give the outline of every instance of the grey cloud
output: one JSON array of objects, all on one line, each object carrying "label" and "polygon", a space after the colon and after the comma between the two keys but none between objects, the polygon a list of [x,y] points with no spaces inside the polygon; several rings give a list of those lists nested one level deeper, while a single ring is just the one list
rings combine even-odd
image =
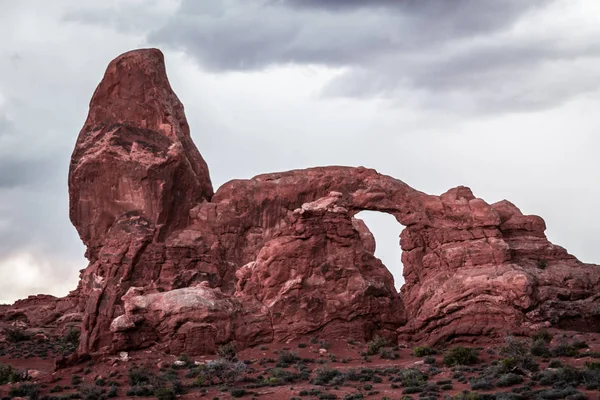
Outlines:
[{"label": "grey cloud", "polygon": [[[549,32],[543,36],[529,36],[525,33],[509,33],[517,23],[527,24],[532,12],[545,11],[558,1],[484,0],[377,1],[371,2],[352,1],[282,0],[241,2],[233,0],[198,2],[184,0],[165,25],[147,35],[150,42],[183,50],[205,68],[213,72],[255,70],[274,65],[297,64],[317,64],[335,67],[346,67],[346,71],[329,85],[323,94],[330,96],[355,97],[383,97],[405,105],[406,98],[411,97],[411,106],[432,109],[442,108],[455,112],[495,113],[538,110],[555,106],[598,87],[599,78],[600,48],[593,37],[565,37]],[[576,68],[571,64],[585,58],[588,67],[581,69],[581,74],[565,74],[550,65],[563,62],[562,70]]]},{"label": "grey cloud", "polygon": [[[332,65],[367,65],[379,55],[392,52],[415,51],[467,36],[475,35],[496,30],[512,23],[524,12],[549,1],[486,0],[474,2],[469,0],[449,1],[388,1],[364,2],[358,11],[358,1],[309,2],[295,1],[280,2],[238,1],[208,2],[216,5],[211,10],[219,9],[218,13],[206,13],[207,5],[202,2],[184,0],[180,8],[163,27],[151,33],[148,40],[182,48],[196,56],[203,66],[216,70],[241,70],[262,68],[269,65],[287,63],[312,63]],[[336,9],[335,13],[316,13],[315,8]],[[301,6],[299,11],[289,6]]]},{"label": "grey cloud", "polygon": [[384,60],[380,60],[370,68],[353,69],[333,80],[324,91],[325,95],[351,97],[385,97],[391,99],[397,104],[406,104],[407,98],[412,95],[424,108],[433,109],[443,108],[455,111],[468,111],[480,113],[523,112],[539,110],[559,105],[579,95],[592,92],[600,87],[600,47],[595,43],[563,47],[551,40],[538,40],[524,41],[519,38],[513,42],[505,42],[500,45],[489,45],[473,48],[467,48],[442,55],[415,57],[390,56]]},{"label": "grey cloud", "polygon": [[41,159],[28,160],[20,159],[0,159],[0,188],[13,188],[19,186],[34,184],[39,184],[50,179],[54,178],[55,171],[52,167],[52,161],[43,158]]}]

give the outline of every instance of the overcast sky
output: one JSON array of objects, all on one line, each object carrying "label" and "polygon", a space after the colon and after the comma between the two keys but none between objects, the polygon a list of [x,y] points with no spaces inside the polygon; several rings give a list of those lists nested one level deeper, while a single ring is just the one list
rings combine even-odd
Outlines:
[{"label": "overcast sky", "polygon": [[[63,295],[76,286],[79,270],[85,267],[84,249],[68,218],[67,174],[70,155],[93,92],[111,58],[137,47],[159,47],[165,54],[171,84],[185,106],[194,141],[208,163],[215,188],[232,178],[248,178],[260,173],[321,165],[364,165],[400,179],[419,190],[437,195],[456,185],[470,186],[476,195],[491,203],[506,198],[528,213],[541,215],[547,222],[549,238],[586,262],[600,262],[599,162],[600,136],[600,3],[596,0],[123,0],[105,1],[55,0],[0,0],[0,275],[0,304],[40,292]],[[379,255],[400,282],[398,235],[402,227],[390,216],[366,215],[367,223],[376,234]]]}]

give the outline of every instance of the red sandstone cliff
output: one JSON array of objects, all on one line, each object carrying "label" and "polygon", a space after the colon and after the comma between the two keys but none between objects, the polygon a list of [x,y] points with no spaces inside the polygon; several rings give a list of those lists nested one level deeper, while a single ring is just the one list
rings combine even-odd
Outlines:
[{"label": "red sandstone cliff", "polygon": [[[0,319],[21,313],[30,325],[45,322],[38,311],[43,307],[83,317],[80,353],[103,353],[156,346],[172,353],[212,353],[219,344],[235,341],[242,347],[275,340],[282,341],[306,335],[340,335],[368,339],[375,333],[403,341],[437,342],[458,337],[501,336],[508,332],[525,334],[542,326],[568,326],[583,330],[600,329],[600,266],[582,263],[544,237],[545,223],[540,217],[523,215],[516,206],[506,201],[490,205],[461,186],[439,196],[424,194],[395,179],[365,168],[325,167],[261,175],[249,180],[233,180],[213,193],[206,164],[191,140],[182,106],[168,83],[162,54],[157,49],[131,51],[112,61],[91,102],[89,115],[73,152],[69,180],[71,219],[88,249],[90,264],[82,275],[79,287],[67,300],[48,299],[41,304],[16,305],[0,313]],[[374,210],[391,214],[405,227],[400,242],[406,283],[398,295],[389,271],[374,255],[374,240],[365,225],[353,217],[361,210]]]}]

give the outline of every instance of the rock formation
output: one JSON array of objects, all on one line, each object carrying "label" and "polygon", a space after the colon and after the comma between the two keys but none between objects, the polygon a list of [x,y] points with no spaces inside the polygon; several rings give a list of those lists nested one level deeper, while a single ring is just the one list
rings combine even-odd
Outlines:
[{"label": "rock formation", "polygon": [[[469,188],[457,187],[439,196],[424,194],[398,180],[362,167],[325,167],[261,175],[248,180],[232,180],[213,192],[206,164],[192,142],[182,106],[168,83],[162,54],[156,49],[129,51],[112,61],[90,104],[90,111],[72,156],[69,183],[72,221],[88,249],[89,266],[83,271],[79,287],[70,296],[72,308],[62,311],[83,316],[79,353],[103,354],[122,350],[154,347],[176,354],[213,353],[218,345],[233,341],[240,347],[312,336],[338,336],[368,339],[377,334],[396,340],[432,343],[463,338],[501,337],[507,333],[526,334],[542,326],[568,325],[583,330],[600,329],[600,266],[584,264],[544,237],[545,223],[540,217],[523,215],[517,207],[507,201],[491,204],[475,197]],[[391,213],[405,227],[400,239],[406,284],[398,294],[390,272],[374,255],[375,241],[365,224],[354,216],[363,209]]]}]

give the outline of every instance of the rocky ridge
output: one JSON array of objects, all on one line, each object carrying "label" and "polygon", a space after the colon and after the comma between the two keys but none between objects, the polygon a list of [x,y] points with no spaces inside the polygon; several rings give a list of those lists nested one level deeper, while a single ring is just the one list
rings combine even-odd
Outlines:
[{"label": "rocky ridge", "polygon": [[[169,85],[162,53],[154,48],[127,52],[111,62],[90,103],[90,111],[72,154],[69,182],[71,219],[86,247],[90,264],[82,273],[78,288],[63,300],[41,295],[0,309],[0,321],[19,321],[28,326],[60,326],[81,320],[81,338],[78,353],[98,355],[151,347],[174,354],[209,354],[223,343],[236,342],[238,349],[272,341],[283,342],[307,336],[337,336],[364,340],[379,335],[398,342],[437,343],[454,340],[482,340],[502,337],[508,333],[525,335],[542,327],[573,327],[586,332],[600,329],[600,266],[583,263],[546,239],[543,218],[524,215],[508,200],[490,204],[474,196],[469,188],[459,186],[439,196],[419,192],[399,180],[362,167],[323,167],[260,175],[248,180],[231,180],[213,193],[208,167],[192,141],[181,103]],[[374,256],[375,244],[367,226],[354,216],[363,209],[390,213],[405,227],[400,238],[406,285],[397,294],[390,271]]]}]

